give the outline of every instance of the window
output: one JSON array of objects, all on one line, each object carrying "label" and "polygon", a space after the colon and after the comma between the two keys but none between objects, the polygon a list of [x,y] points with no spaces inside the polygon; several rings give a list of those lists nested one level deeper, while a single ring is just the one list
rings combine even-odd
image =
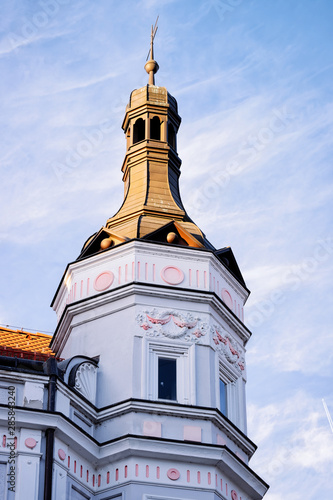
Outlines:
[{"label": "window", "polygon": [[216,406],[220,411],[224,415],[246,434],[246,422],[245,399],[245,380],[233,366],[217,355],[216,386]]},{"label": "window", "polygon": [[175,131],[173,125],[172,126],[169,122],[168,127],[168,144],[174,149],[176,149],[176,136]]},{"label": "window", "polygon": [[150,137],[151,139],[160,140],[160,121],[159,117],[155,116],[150,121]]},{"label": "window", "polygon": [[139,118],[135,123],[133,129],[133,144],[134,144],[141,141],[145,139],[145,121],[141,118]]},{"label": "window", "polygon": [[221,379],[219,379],[219,383],[220,403],[220,410],[223,415],[227,416],[227,384]]},{"label": "window", "polygon": [[240,418],[240,408],[242,405],[243,382],[241,377],[237,377],[237,374],[231,372],[230,368],[223,363],[220,363],[219,370],[219,376],[217,390],[217,405],[221,413],[224,415],[236,425],[243,430],[244,426],[244,422]]},{"label": "window", "polygon": [[142,398],[152,400],[167,400],[185,404],[196,405],[195,382],[195,345],[173,344],[166,342],[156,343],[147,339],[147,347],[144,351],[144,357],[142,365],[146,368],[144,374],[142,389]]},{"label": "window", "polygon": [[172,400],[177,401],[177,384],[176,363],[176,359],[158,357],[158,398],[162,399]]}]

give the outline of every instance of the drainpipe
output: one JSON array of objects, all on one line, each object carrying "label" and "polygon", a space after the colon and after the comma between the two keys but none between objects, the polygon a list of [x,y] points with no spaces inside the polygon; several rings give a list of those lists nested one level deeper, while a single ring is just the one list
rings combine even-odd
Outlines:
[{"label": "drainpipe", "polygon": [[[47,428],[45,432],[46,441],[45,462],[44,491],[44,500],[51,500],[52,496],[53,463],[54,441],[55,429],[51,428]],[[46,373],[50,374],[49,375],[48,393],[47,412],[54,412],[55,410],[56,387],[57,373],[57,363],[55,358],[49,358],[45,364]]]}]

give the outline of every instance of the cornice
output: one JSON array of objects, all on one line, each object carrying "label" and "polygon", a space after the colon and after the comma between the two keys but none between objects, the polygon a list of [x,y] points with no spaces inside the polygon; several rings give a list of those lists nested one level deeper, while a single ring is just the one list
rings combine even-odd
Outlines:
[{"label": "cornice", "polygon": [[[235,480],[240,488],[255,498],[260,498],[259,494],[264,494],[268,486],[255,472],[231,451],[228,446],[193,442],[187,442],[171,439],[143,436],[132,434],[123,435],[105,442],[100,442],[88,434],[62,414],[58,412],[52,413],[40,410],[15,407],[16,426],[33,429],[44,430],[52,428],[56,430],[56,436],[67,444],[75,451],[95,465],[95,467],[101,467],[110,462],[110,456],[113,461],[132,456],[141,457],[152,457],[164,460],[166,456],[177,463],[188,462],[189,458],[192,463],[202,464],[203,458],[206,465],[215,466]],[[6,405],[0,405],[0,424],[7,422],[7,413],[8,409]]]},{"label": "cornice", "polygon": [[[109,314],[109,311],[105,311],[99,316],[96,308],[104,305],[111,304],[124,298],[137,295],[158,297],[168,299],[174,299],[175,295],[175,288],[167,285],[133,282],[126,284],[105,292],[85,298],[67,305],[66,306],[57,326],[54,336],[51,341],[50,345],[55,352],[60,352],[65,344],[71,332],[73,326],[79,326],[79,322],[72,325],[72,319],[78,312],[82,313],[94,309],[95,313],[93,318],[83,320],[82,324],[96,319]],[[177,287],[177,297],[179,301],[210,304],[217,313],[221,315],[226,322],[237,332],[242,341],[246,344],[252,334],[241,321],[223,302],[214,292],[202,290],[193,290]],[[120,305],[116,310],[120,310],[129,305]]]}]

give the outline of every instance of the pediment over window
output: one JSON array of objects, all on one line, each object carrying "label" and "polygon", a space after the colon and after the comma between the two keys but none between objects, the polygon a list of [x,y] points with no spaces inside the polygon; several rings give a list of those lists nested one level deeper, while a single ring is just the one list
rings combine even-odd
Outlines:
[{"label": "pediment over window", "polygon": [[214,252],[215,255],[239,282],[242,285],[246,288],[245,282],[238,265],[232,250],[230,247],[225,247]]},{"label": "pediment over window", "polygon": [[102,227],[98,232],[93,235],[86,241],[78,258],[78,260],[84,258],[97,253],[104,250],[111,248],[128,240],[128,238],[121,236],[110,230],[104,227]]},{"label": "pediment over window", "polygon": [[144,236],[142,239],[146,240],[159,242],[164,243],[175,244],[183,246],[187,246],[199,248],[204,248],[203,242],[199,241],[198,237],[193,236],[190,232],[185,229],[180,222],[173,221],[150,233]]}]

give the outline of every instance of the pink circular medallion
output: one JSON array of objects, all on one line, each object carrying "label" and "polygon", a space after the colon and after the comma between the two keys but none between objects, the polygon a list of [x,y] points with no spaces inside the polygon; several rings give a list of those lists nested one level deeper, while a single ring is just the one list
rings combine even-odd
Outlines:
[{"label": "pink circular medallion", "polygon": [[182,270],[174,266],[166,266],[161,272],[161,276],[164,281],[169,284],[174,285],[180,284],[184,279],[184,274]]},{"label": "pink circular medallion", "polygon": [[238,495],[235,490],[231,490],[231,496],[232,500],[238,500]]},{"label": "pink circular medallion", "polygon": [[36,446],[37,442],[34,438],[27,438],[25,441],[25,446],[28,448],[32,449]]},{"label": "pink circular medallion", "polygon": [[58,451],[58,455],[60,459],[60,460],[64,461],[66,457],[66,454],[64,450],[60,449]]},{"label": "pink circular medallion", "polygon": [[171,480],[178,480],[180,476],[180,472],[176,469],[174,468],[172,468],[167,471],[167,477]]},{"label": "pink circular medallion", "polygon": [[114,276],[112,272],[108,271],[104,271],[96,277],[94,284],[94,289],[97,291],[103,291],[107,289],[112,285],[114,278]]},{"label": "pink circular medallion", "polygon": [[231,296],[231,295],[228,290],[224,288],[223,290],[222,288],[221,294],[223,302],[231,309],[233,308],[233,300]]}]

